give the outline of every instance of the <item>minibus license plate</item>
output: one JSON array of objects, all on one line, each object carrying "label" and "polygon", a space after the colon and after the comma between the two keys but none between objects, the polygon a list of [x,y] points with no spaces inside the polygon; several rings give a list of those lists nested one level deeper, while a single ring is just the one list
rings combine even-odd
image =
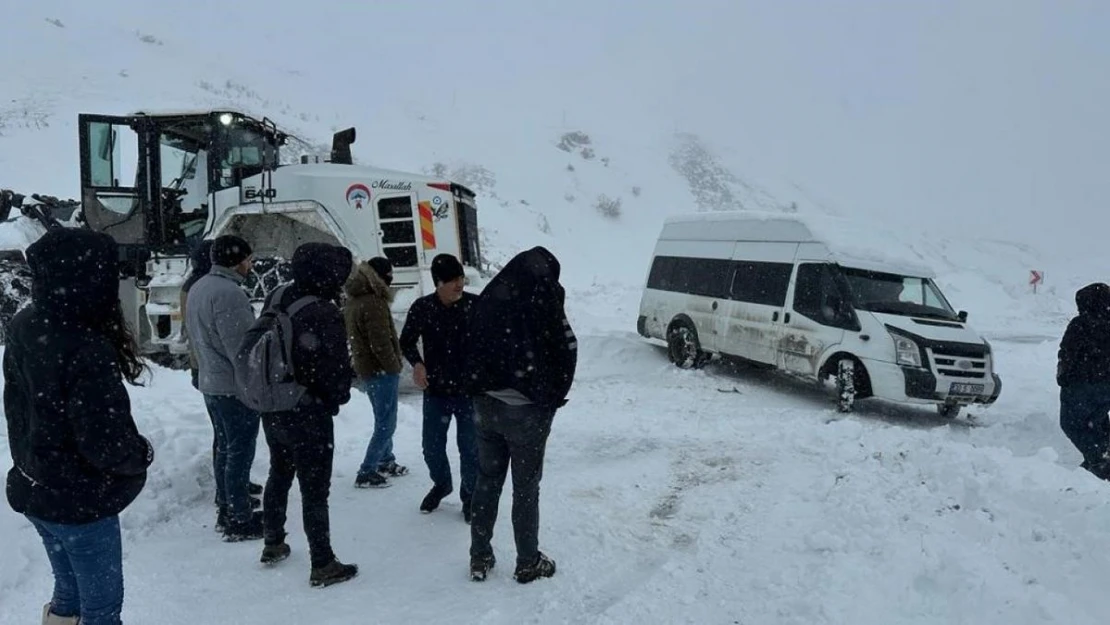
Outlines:
[{"label": "minibus license plate", "polygon": [[985,386],[982,384],[952,383],[950,387],[949,393],[953,395],[978,395],[984,392]]}]

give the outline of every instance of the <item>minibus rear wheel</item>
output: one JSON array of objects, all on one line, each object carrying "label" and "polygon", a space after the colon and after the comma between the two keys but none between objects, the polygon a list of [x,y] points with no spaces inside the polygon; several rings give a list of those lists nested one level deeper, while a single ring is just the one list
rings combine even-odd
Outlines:
[{"label": "minibus rear wheel", "polygon": [[685,369],[694,369],[703,367],[710,360],[710,355],[700,349],[700,343],[695,329],[683,323],[679,323],[671,326],[668,332],[668,353],[670,360],[680,368]]}]

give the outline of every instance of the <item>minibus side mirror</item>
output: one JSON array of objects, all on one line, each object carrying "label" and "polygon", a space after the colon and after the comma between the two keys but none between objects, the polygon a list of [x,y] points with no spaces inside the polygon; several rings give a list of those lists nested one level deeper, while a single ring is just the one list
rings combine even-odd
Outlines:
[{"label": "minibus side mirror", "polygon": [[967,321],[968,315],[967,311],[962,310],[958,312],[958,318],[960,322],[965,322]]}]

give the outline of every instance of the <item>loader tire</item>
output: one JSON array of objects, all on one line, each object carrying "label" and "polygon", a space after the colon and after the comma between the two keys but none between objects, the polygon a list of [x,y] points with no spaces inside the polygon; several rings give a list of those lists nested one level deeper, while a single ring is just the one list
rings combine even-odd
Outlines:
[{"label": "loader tire", "polygon": [[2,259],[0,263],[0,345],[6,345],[8,327],[13,317],[31,301],[31,282],[30,269],[22,259]]}]

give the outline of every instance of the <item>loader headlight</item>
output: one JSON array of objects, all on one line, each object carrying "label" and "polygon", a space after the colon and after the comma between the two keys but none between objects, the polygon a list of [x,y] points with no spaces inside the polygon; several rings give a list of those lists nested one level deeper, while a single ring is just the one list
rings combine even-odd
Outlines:
[{"label": "loader headlight", "polygon": [[234,116],[230,113],[224,113],[219,116],[219,120],[222,125],[226,126],[230,126],[234,120]]},{"label": "loader headlight", "polygon": [[921,356],[921,351],[919,346],[915,341],[908,337],[893,331],[889,331],[894,341],[896,353],[896,364],[903,366],[920,368],[923,366]]}]

